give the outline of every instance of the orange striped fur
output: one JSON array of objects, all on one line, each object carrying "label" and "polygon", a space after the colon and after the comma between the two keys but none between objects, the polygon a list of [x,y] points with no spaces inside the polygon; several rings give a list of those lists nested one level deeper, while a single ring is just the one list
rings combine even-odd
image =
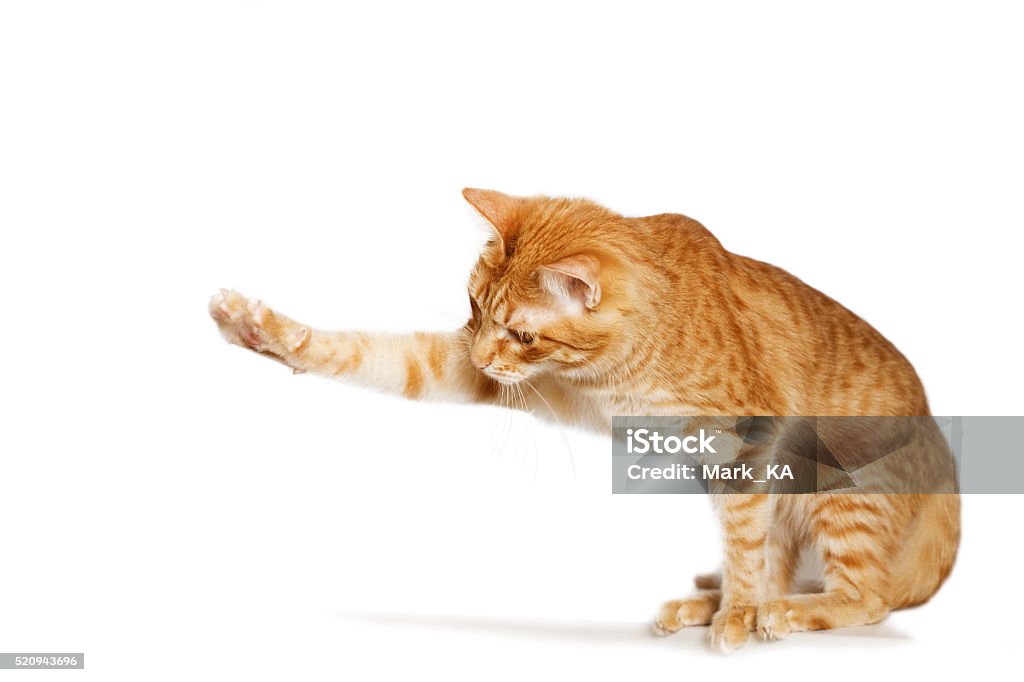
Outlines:
[{"label": "orange striped fur", "polygon": [[[472,318],[457,332],[398,335],[321,331],[296,322],[238,293],[226,291],[213,298],[209,310],[229,341],[281,360],[296,370],[352,381],[412,398],[502,403],[515,391],[517,406],[607,433],[614,415],[929,415],[928,403],[915,370],[896,348],[868,324],[836,302],[776,267],[730,253],[699,223],[675,213],[629,219],[583,199],[511,197],[494,191],[469,189],[463,194],[495,230],[468,282]],[[708,625],[712,646],[726,652],[741,646],[755,629],[765,639],[783,638],[792,632],[867,624],[881,620],[892,610],[925,602],[950,572],[959,542],[959,498],[955,495],[732,495],[713,497],[722,524],[725,554],[722,574],[698,577],[696,595],[664,605],[655,623],[662,634],[693,625]],[[798,593],[793,575],[802,556],[822,563],[820,592]]]}]

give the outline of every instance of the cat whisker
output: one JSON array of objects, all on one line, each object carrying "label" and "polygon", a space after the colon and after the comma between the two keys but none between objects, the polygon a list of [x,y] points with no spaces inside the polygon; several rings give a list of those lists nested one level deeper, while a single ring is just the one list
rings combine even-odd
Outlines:
[{"label": "cat whisker", "polygon": [[499,406],[506,409],[501,410],[501,418],[496,422],[495,435],[495,443],[491,455],[500,458],[503,453],[508,440],[511,427],[511,417],[508,402],[508,396],[504,386],[499,383]]},{"label": "cat whisker", "polygon": [[520,416],[520,425],[519,436],[523,451],[523,456],[521,468],[525,470],[527,466],[527,461],[529,458],[529,444],[526,435],[530,427],[528,423],[529,419],[529,409],[522,392],[521,387],[517,384],[512,384],[515,391],[517,402],[522,408],[522,412],[526,414]]},{"label": "cat whisker", "polygon": [[457,328],[462,326],[465,324],[467,317],[460,318],[452,313],[428,307],[424,310],[436,316],[447,324],[452,324]]},{"label": "cat whisker", "polygon": [[573,452],[565,432],[564,426],[557,413],[548,401],[534,385],[529,379],[524,378],[523,382],[536,394],[549,410],[557,425],[564,444],[568,453],[570,461],[573,477],[576,478],[576,470]]},{"label": "cat whisker", "polygon": [[[536,427],[530,419],[528,423],[524,423],[524,427],[532,437],[533,447],[532,453],[533,467],[533,476],[535,483],[538,477],[540,457],[537,446],[536,437]],[[516,388],[523,406],[524,411],[532,416],[533,412],[530,408],[525,394],[521,386],[517,383]],[[524,437],[524,447],[529,455],[530,452],[530,440]]]}]

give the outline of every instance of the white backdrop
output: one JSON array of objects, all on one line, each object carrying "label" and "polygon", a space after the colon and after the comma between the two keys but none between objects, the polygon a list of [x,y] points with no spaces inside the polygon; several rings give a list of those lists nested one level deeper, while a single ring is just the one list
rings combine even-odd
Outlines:
[{"label": "white backdrop", "polygon": [[305,376],[223,343],[206,313],[207,298],[223,285],[263,299],[289,315],[324,328],[451,329],[468,315],[464,283],[485,233],[458,193],[463,186],[589,196],[629,215],[681,211],[705,223],[729,249],[783,266],[865,317],[909,355],[925,381],[935,414],[1024,414],[1020,345],[1022,135],[1021,18],[1009,3],[859,3],[842,11],[819,3],[378,3],[365,7],[309,2],[34,2],[0,5],[0,289],[2,293],[0,651],[85,651],[89,679],[383,679],[426,675],[456,679],[582,678],[677,679],[714,671],[858,679],[881,672],[927,673],[1011,662],[1019,635],[1020,497],[968,497],[960,563],[934,602],[872,628],[802,635],[771,645],[753,642],[728,660],[704,650],[702,629],[654,640],[643,629],[662,601],[687,593],[692,575],[718,565],[717,531],[704,498],[611,496],[609,442],[489,408],[409,403]]}]

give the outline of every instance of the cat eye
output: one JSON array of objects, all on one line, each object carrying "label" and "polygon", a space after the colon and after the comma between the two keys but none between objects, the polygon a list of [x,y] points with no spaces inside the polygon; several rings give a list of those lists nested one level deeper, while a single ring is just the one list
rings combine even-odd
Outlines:
[{"label": "cat eye", "polygon": [[517,340],[521,345],[530,345],[534,342],[536,337],[532,333],[514,330],[508,330]]}]

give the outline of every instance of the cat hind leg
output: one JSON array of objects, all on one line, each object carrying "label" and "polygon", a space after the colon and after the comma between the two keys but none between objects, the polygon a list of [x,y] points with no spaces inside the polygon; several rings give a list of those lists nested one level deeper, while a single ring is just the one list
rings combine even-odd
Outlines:
[{"label": "cat hind leg", "polygon": [[665,635],[674,633],[685,627],[708,625],[719,608],[721,600],[721,591],[717,589],[703,591],[689,598],[667,602],[661,609],[653,625],[653,629],[656,634]]}]

